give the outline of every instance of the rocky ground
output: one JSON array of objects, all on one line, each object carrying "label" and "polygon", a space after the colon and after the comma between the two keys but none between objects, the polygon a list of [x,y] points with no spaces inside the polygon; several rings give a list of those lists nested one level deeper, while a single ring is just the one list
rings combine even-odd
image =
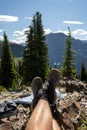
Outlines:
[{"label": "rocky ground", "polygon": [[[57,101],[56,105],[57,107],[56,111],[56,115],[55,117],[59,123],[61,127],[62,130],[87,130],[87,84],[85,84],[77,80],[68,80],[64,79],[59,82],[59,86],[61,86],[65,89],[60,89],[60,91],[65,90],[65,94],[66,93],[68,94],[63,98],[65,99],[58,98]],[[30,117],[31,110],[30,112],[30,106],[24,106],[21,104],[20,104],[17,106],[18,112],[17,116],[11,116],[9,119],[9,120],[11,123],[13,130],[24,130],[29,117]],[[21,96],[27,94],[31,93],[31,91],[28,87],[26,90],[19,92],[5,92],[0,94],[0,103],[1,103],[7,100],[11,100],[16,99]],[[7,122],[7,118],[4,119],[0,121],[0,127],[3,123],[5,126],[5,122]],[[64,93],[64,91],[62,92]],[[1,128],[0,130],[2,130]]]},{"label": "rocky ground", "polygon": [[[22,104],[18,104],[20,105],[17,105],[17,109],[18,111],[17,115],[13,115],[9,117],[9,121],[8,120],[8,118],[5,118],[0,121],[1,129],[0,130],[2,130],[2,125],[6,125],[7,121],[8,123],[10,121],[12,126],[12,129],[15,130],[24,130],[25,126],[30,114],[30,106],[23,106]],[[30,93],[31,95],[31,89],[27,88],[27,89],[22,91],[16,92],[11,91],[13,92],[1,92],[0,97],[0,103],[4,103],[2,102],[6,101],[14,100],[19,99],[17,98],[24,96],[22,95],[26,95]]]}]

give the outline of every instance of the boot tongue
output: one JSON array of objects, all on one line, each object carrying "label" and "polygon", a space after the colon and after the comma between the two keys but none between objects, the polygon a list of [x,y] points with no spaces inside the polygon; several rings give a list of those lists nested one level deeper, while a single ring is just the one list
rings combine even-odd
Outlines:
[{"label": "boot tongue", "polygon": [[55,88],[53,84],[53,82],[49,81],[48,84],[47,89],[48,87],[48,99],[50,104],[54,104],[53,103],[55,99]]},{"label": "boot tongue", "polygon": [[49,86],[48,84],[48,86],[53,87],[53,81],[48,81]]}]

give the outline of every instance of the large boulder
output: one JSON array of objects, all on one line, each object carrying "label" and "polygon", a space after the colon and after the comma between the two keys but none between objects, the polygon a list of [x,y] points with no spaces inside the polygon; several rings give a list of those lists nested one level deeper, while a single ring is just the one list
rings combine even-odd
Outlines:
[{"label": "large boulder", "polygon": [[59,81],[59,85],[66,88],[66,92],[71,92],[78,91],[76,92],[85,91],[83,92],[87,93],[87,84],[80,81],[76,79],[69,80],[67,79],[65,80],[61,80]]}]

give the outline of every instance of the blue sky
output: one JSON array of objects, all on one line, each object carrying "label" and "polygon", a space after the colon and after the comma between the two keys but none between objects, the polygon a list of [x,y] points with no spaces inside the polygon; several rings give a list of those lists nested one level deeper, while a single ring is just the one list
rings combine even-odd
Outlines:
[{"label": "blue sky", "polygon": [[67,27],[70,26],[72,34],[73,37],[81,39],[87,40],[87,0],[0,0],[0,40],[4,39],[3,38],[3,31],[5,30],[7,34],[9,40],[15,42],[20,43],[25,41],[26,40],[26,36],[24,35],[24,31],[27,30],[28,26],[31,25],[32,18],[34,14],[38,11],[42,14],[42,20],[45,32],[47,34],[51,32],[55,33],[58,32],[62,32],[66,34],[67,34]]}]

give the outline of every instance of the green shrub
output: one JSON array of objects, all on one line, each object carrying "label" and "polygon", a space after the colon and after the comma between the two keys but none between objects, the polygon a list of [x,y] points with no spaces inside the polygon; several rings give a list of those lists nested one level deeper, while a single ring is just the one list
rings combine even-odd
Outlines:
[{"label": "green shrub", "polygon": [[86,119],[85,115],[81,114],[79,125],[78,130],[87,130],[87,117]]},{"label": "green shrub", "polygon": [[0,92],[4,92],[8,90],[3,86],[0,86]]}]

